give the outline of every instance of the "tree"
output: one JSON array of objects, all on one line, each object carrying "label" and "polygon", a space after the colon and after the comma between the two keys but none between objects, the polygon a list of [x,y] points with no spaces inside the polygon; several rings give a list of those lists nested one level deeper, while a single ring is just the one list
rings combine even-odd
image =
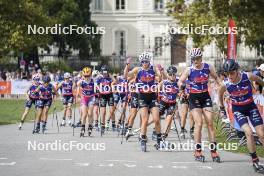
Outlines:
[{"label": "tree", "polygon": [[[237,42],[240,43],[245,39],[244,41],[247,46],[254,47],[259,49],[260,44],[264,39],[263,27],[264,29],[264,1],[254,0],[195,0],[191,3],[187,4],[184,0],[175,0],[175,2],[170,3],[168,6],[170,15],[172,15],[180,25],[185,26],[189,24],[193,24],[193,27],[201,26],[203,25],[227,27],[228,20],[231,16],[234,19],[238,28]],[[217,45],[221,51],[226,53],[227,45],[227,35],[210,35],[208,34],[204,35],[194,34],[190,34],[196,46],[202,47],[205,45],[215,41]]]}]

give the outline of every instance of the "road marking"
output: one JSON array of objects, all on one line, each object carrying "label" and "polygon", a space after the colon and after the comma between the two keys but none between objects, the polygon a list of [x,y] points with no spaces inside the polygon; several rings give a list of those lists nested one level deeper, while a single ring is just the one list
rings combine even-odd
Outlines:
[{"label": "road marking", "polygon": [[115,165],[112,163],[108,164],[100,164],[97,166],[102,167],[113,167]]},{"label": "road marking", "polygon": [[137,166],[133,164],[132,164],[125,164],[123,165],[130,168],[135,167]]},{"label": "road marking", "polygon": [[0,160],[5,160],[9,158],[7,158],[0,158]]},{"label": "road marking", "polygon": [[76,165],[81,166],[86,166],[86,167],[90,165],[90,163],[75,163]]},{"label": "road marking", "polygon": [[164,167],[161,165],[157,165],[155,166],[147,166],[150,168],[157,168],[162,169]]},{"label": "road marking", "polygon": [[187,166],[172,166],[172,168],[181,169],[187,169]]},{"label": "road marking", "polygon": [[205,169],[212,170],[213,168],[209,166],[196,166],[201,169]]},{"label": "road marking", "polygon": [[0,163],[0,166],[12,166],[16,164],[16,162],[13,162],[9,163]]},{"label": "road marking", "polygon": [[61,161],[71,161],[73,159],[65,159],[51,158],[40,158],[40,160],[48,160]]},{"label": "road marking", "polygon": [[173,162],[171,163],[178,164],[195,164],[196,163],[197,164],[199,162]]},{"label": "road marking", "polygon": [[113,162],[131,162],[136,163],[136,161],[132,161],[124,160],[106,160],[104,161]]}]

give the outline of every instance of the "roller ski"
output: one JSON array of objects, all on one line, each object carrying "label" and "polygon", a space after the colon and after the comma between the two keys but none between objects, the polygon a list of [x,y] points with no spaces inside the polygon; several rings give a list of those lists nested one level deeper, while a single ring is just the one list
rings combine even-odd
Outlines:
[{"label": "roller ski", "polygon": [[99,132],[100,128],[99,129],[99,125],[97,121],[94,126],[95,130]]},{"label": "roller ski", "polygon": [[253,160],[253,168],[255,171],[256,172],[262,174],[264,174],[264,167],[263,166],[259,164],[259,160],[257,157],[254,162]]},{"label": "roller ski", "polygon": [[201,151],[195,151],[194,157],[195,155],[195,161],[204,162],[205,162],[205,157],[203,156]]},{"label": "roller ski", "polygon": [[46,124],[43,124],[42,127],[42,134],[45,134],[45,132],[47,129],[46,128]]},{"label": "roller ski", "polygon": [[84,137],[85,131],[85,127],[82,127],[80,134],[80,137]]},{"label": "roller ski", "polygon": [[40,130],[40,128],[35,128],[37,129],[34,129],[32,133],[35,134],[39,134]]},{"label": "roller ski", "polygon": [[211,152],[211,155],[213,162],[221,163],[221,161],[218,153],[216,152]]},{"label": "roller ski", "polygon": [[105,132],[105,126],[101,126],[101,131],[100,129],[101,134],[101,138],[104,134]]},{"label": "roller ski", "polygon": [[88,136],[91,136],[92,132],[92,127],[93,129],[92,125],[89,125],[88,130]]},{"label": "roller ski", "polygon": [[81,121],[77,122],[74,126],[74,128],[79,127],[81,127]]},{"label": "roller ski", "polygon": [[146,144],[147,140],[146,137],[144,138],[143,139],[141,135],[140,140],[140,144],[141,150],[142,152],[146,152],[147,148]]}]

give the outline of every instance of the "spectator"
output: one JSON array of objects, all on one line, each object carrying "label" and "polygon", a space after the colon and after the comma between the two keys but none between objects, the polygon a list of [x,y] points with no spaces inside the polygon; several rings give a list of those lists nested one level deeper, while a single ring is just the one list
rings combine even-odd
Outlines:
[{"label": "spectator", "polygon": [[33,60],[30,60],[30,64],[28,66],[28,70],[31,75],[32,71],[36,68],[35,67]]},{"label": "spectator", "polygon": [[26,65],[26,61],[22,58],[21,57],[20,64],[20,68],[21,70],[25,70]]}]

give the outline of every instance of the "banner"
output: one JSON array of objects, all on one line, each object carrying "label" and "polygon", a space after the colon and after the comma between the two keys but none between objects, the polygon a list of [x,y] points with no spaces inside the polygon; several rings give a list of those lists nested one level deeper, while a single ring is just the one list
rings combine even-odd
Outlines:
[{"label": "banner", "polygon": [[11,82],[7,81],[9,82],[1,81],[0,82],[0,94],[11,94]]},{"label": "banner", "polygon": [[229,19],[228,27],[229,27],[228,39],[227,54],[227,58],[230,59],[235,59],[236,61],[236,28],[235,21],[233,19]]},{"label": "banner", "polygon": [[26,94],[26,92],[30,86],[31,84],[31,82],[29,81],[23,81],[17,80],[19,81],[12,81],[11,84],[11,94]]}]

